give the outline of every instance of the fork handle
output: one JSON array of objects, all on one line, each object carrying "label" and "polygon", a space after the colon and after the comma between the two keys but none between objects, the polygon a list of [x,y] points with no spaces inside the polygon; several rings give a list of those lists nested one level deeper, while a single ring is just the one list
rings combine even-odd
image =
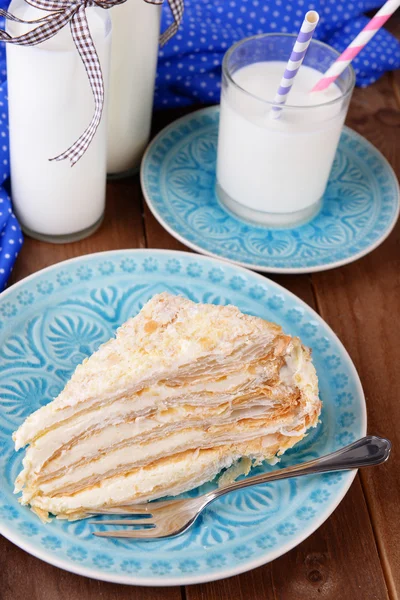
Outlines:
[{"label": "fork handle", "polygon": [[385,462],[389,457],[391,449],[391,443],[389,440],[375,436],[366,436],[332,453],[319,458],[275,471],[247,478],[212,491],[206,495],[209,502],[232,491],[259,484],[295,477],[332,471],[356,469],[362,467],[378,465]]}]

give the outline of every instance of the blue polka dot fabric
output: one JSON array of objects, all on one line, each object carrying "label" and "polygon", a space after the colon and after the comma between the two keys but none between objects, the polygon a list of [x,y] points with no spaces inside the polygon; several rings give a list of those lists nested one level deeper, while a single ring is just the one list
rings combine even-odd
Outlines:
[{"label": "blue polka dot fabric", "polygon": [[[219,102],[220,92],[221,63],[226,50],[234,43],[245,37],[261,33],[276,32],[297,33],[307,10],[314,9],[320,13],[320,21],[314,36],[342,52],[370,20],[364,14],[369,11],[375,12],[384,4],[375,0],[323,0],[308,2],[304,0],[185,0],[184,22],[177,35],[160,51],[155,102],[156,109],[189,105],[197,102],[214,104]],[[353,62],[359,86],[366,86],[374,82],[387,71],[400,68],[400,43],[385,30],[381,29]],[[163,17],[165,28],[173,21],[166,2]]]},{"label": "blue polka dot fabric", "polygon": [[[12,210],[11,199],[8,191],[10,171],[9,160],[8,109],[7,99],[6,66],[5,49],[3,43],[0,47],[0,292],[4,289],[22,245],[23,241],[23,236],[18,222]],[[5,2],[0,0],[0,8],[7,8],[9,1]]]}]

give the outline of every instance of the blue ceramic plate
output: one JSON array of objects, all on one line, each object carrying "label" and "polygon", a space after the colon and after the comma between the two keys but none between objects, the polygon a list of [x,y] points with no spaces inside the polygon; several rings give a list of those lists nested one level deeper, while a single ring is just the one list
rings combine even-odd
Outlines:
[{"label": "blue ceramic plate", "polygon": [[348,128],[344,128],[321,211],[313,220],[300,227],[289,229],[271,229],[246,223],[225,210],[218,201],[214,189],[219,113],[219,107],[211,107],[191,114],[175,122],[160,133],[149,147],[142,162],[141,173],[142,188],[149,207],[156,218],[171,235],[196,251],[228,260],[257,271],[283,273],[303,273],[326,270],[352,262],[375,249],[389,234],[395,225],[399,212],[399,185],[391,167],[378,150],[361,136]]},{"label": "blue ceramic plate", "polygon": [[[59,264],[32,275],[3,293],[0,301],[0,533],[28,552],[56,566],[90,577],[123,583],[147,585],[174,585],[208,581],[233,575],[253,568],[282,555],[312,533],[331,513],[346,493],[354,477],[354,472],[329,474],[279,482],[237,492],[215,502],[186,534],[168,540],[145,542],[101,539],[92,536],[92,528],[87,521],[69,523],[55,520],[46,526],[26,507],[21,507],[13,493],[13,482],[21,467],[23,452],[14,453],[11,434],[29,414],[58,394],[78,364],[109,338],[120,324],[137,313],[149,298],[162,290],[184,295],[195,301],[222,304],[234,303],[243,311],[280,323],[287,332],[300,336],[312,349],[320,381],[321,396],[324,403],[321,424],[300,444],[282,458],[282,466],[309,459],[334,450],[364,435],[366,431],[365,403],[360,382],[352,362],[339,340],[315,312],[285,289],[261,276],[228,263],[187,253],[149,250],[126,250],[85,256]],[[190,493],[197,494],[209,488],[210,484]],[[273,467],[262,467],[254,471],[259,472]]]}]

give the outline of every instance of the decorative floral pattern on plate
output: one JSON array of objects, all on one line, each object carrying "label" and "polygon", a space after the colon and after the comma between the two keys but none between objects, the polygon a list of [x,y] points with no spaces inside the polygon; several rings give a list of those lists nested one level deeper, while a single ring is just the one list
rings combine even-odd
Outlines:
[{"label": "decorative floral pattern on plate", "polygon": [[[357,374],[343,346],[329,328],[311,309],[278,285],[261,276],[228,263],[188,253],[147,250],[127,250],[86,256],[51,267],[16,285],[0,295],[0,308],[3,324],[0,332],[0,531],[11,540],[51,563],[92,577],[126,583],[156,585],[189,583],[227,576],[272,560],[304,539],[329,515],[352,481],[353,474],[337,473],[266,484],[225,496],[211,505],[188,532],[175,538],[150,542],[99,539],[92,535],[93,527],[85,520],[70,523],[56,520],[44,526],[27,507],[21,507],[13,493],[13,483],[20,469],[23,452],[14,453],[11,435],[27,415],[49,401],[60,392],[78,363],[109,338],[120,324],[137,313],[149,298],[162,290],[184,295],[198,302],[234,303],[243,311],[280,323],[288,333],[301,336],[305,344],[311,346],[320,381],[321,396],[324,404],[321,422],[302,442],[281,458],[284,466],[329,452],[365,434],[365,404]],[[215,484],[210,483],[187,494],[198,495]],[[280,467],[264,465],[253,470],[253,474]],[[209,152],[204,145],[200,152]],[[198,160],[199,152],[191,159]]]},{"label": "decorative floral pattern on plate", "polygon": [[364,138],[348,128],[344,128],[320,213],[306,225],[291,229],[272,229],[247,223],[224,209],[215,195],[217,141],[219,114],[219,107],[210,107],[184,117],[163,130],[150,146],[142,163],[142,185],[147,202],[154,215],[169,232],[188,246],[200,252],[227,259],[256,270],[270,272],[303,272],[320,271],[351,262],[371,251],[387,237],[396,222],[399,210],[399,189],[396,177],[384,157]]}]

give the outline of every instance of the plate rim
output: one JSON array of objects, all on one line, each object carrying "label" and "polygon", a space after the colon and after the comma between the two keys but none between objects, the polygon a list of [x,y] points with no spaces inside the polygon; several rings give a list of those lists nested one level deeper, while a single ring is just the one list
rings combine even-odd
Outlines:
[{"label": "plate rim", "polygon": [[[37,547],[34,543],[28,541],[11,528],[0,518],[0,534],[23,550],[47,563],[72,573],[98,580],[128,585],[152,587],[165,587],[190,585],[210,582],[238,575],[269,563],[296,547],[316,531],[331,515],[346,495],[359,470],[345,472],[348,480],[343,483],[343,487],[334,502],[330,503],[309,528],[305,527],[297,537],[273,551],[269,550],[257,558],[229,568],[220,567],[216,570],[208,574],[198,575],[185,575],[181,577],[142,577],[135,575],[120,575],[112,572],[108,573],[99,569],[76,565],[73,561],[58,559],[55,554]],[[265,278],[270,286],[296,299],[300,305],[313,313],[313,318],[323,324],[340,346],[352,373],[360,403],[361,412],[360,417],[362,430],[365,436],[367,429],[367,411],[365,395],[357,370],[347,350],[342,342],[326,321],[311,307],[294,293],[272,280],[247,268],[228,261],[223,261],[219,258],[193,254],[186,251],[145,248],[109,250],[85,254],[58,262],[37,271],[15,283],[0,294],[0,303],[16,289],[42,274],[73,263],[83,261],[93,257],[108,255],[112,257],[128,253],[137,254],[157,254],[161,255],[170,254],[174,257],[181,255],[218,265],[229,262],[230,266],[251,275],[265,284]]]},{"label": "plate rim", "polygon": [[[164,134],[181,122],[187,120],[193,115],[216,112],[221,106],[217,104],[196,110],[178,118],[160,131],[151,141],[147,147],[142,159],[140,169],[140,180],[142,192],[147,205],[152,214],[161,226],[174,238],[189,248],[201,254],[221,260],[255,271],[264,273],[287,274],[304,274],[328,271],[354,262],[372,252],[384,242],[394,229],[400,214],[400,184],[392,166],[383,154],[365,137],[353,129],[344,124],[343,131],[349,131],[353,135],[361,139],[368,147],[378,154],[389,169],[395,182],[397,194],[397,206],[395,215],[392,222],[388,228],[373,244],[349,257],[331,263],[306,267],[271,267],[237,261],[205,249],[192,242],[174,230],[163,218],[158,212],[151,199],[145,180],[144,170],[147,159],[153,147]],[[265,231],[272,231],[275,229],[266,227]]]}]

